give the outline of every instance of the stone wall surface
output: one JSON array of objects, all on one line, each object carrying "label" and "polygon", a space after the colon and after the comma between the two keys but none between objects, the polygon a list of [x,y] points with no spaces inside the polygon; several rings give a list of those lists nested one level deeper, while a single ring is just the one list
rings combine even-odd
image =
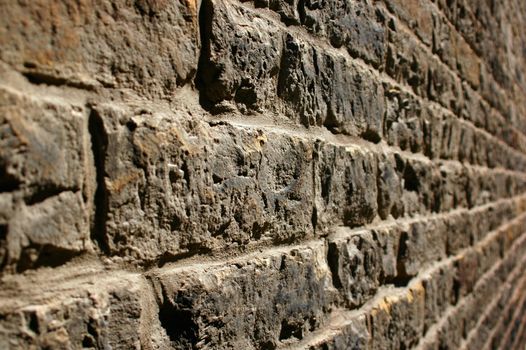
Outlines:
[{"label": "stone wall surface", "polygon": [[526,2],[517,0],[105,0],[0,0],[0,349],[501,349],[523,349],[526,344],[526,50]]}]

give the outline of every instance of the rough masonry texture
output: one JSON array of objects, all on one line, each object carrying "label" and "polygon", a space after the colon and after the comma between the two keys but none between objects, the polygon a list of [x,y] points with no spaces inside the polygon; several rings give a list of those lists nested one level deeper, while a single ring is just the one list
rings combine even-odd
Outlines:
[{"label": "rough masonry texture", "polygon": [[523,349],[526,343],[526,15],[525,1],[435,0],[0,0],[0,349],[446,349]]}]

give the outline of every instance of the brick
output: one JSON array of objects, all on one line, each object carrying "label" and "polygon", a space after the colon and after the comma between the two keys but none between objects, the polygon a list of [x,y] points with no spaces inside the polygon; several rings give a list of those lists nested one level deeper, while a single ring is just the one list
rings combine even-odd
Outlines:
[{"label": "brick", "polygon": [[314,1],[298,2],[299,19],[295,22],[305,27],[308,31],[313,33],[320,37],[328,39],[333,46],[346,48],[351,55],[355,57],[359,57],[377,67],[382,66],[386,50],[385,41],[385,31],[381,22],[382,21],[372,7],[362,2],[350,3],[338,0],[333,2],[318,2]]},{"label": "brick", "polygon": [[348,226],[358,226],[372,221],[376,215],[378,206],[377,199],[377,186],[376,182],[377,160],[374,154],[363,152],[356,148],[334,147],[328,144],[319,143],[317,148],[316,177],[315,182],[318,186],[316,190],[316,200],[318,220],[323,227],[330,223],[341,222]]},{"label": "brick", "polygon": [[335,132],[340,132],[352,135],[358,135],[377,143],[381,138],[382,121],[385,107],[383,86],[374,80],[370,72],[350,62],[340,55],[331,54],[316,47],[306,44],[290,35],[286,35],[278,83],[278,95],[292,111],[287,112],[300,117],[300,122],[305,125],[323,125]]},{"label": "brick", "polygon": [[373,7],[361,2],[349,3],[339,0],[330,2],[266,0],[255,0],[255,7],[266,7],[278,13],[283,23],[290,25],[302,26],[309,32],[319,37],[327,40],[336,48],[344,47],[354,57],[359,57],[375,67],[382,67],[386,51],[386,38],[382,15],[377,12]]},{"label": "brick", "polygon": [[371,340],[371,349],[398,348],[403,347],[408,348],[416,345],[423,330],[424,320],[424,291],[421,284],[415,284],[410,287],[388,296],[369,312],[371,332],[374,336]]},{"label": "brick", "polygon": [[47,99],[34,98],[18,90],[10,89],[3,86],[0,90],[0,107],[2,111],[2,148],[1,152],[2,166],[2,185],[3,191],[13,191],[20,190],[28,202],[38,202],[39,197],[45,197],[46,193],[38,192],[58,192],[62,189],[80,190],[85,182],[83,171],[84,163],[89,156],[89,136],[87,128],[87,118],[86,111],[80,106],[51,98]]},{"label": "brick", "polygon": [[68,1],[50,6],[48,1],[13,4],[5,0],[0,4],[4,19],[0,28],[2,49],[1,59],[14,67],[34,82],[52,85],[68,85],[86,89],[95,89],[100,87],[131,88],[147,96],[158,96],[170,93],[193,78],[196,69],[199,47],[197,20],[197,3],[193,1],[174,3],[160,1],[142,0],[133,5],[123,1],[114,2],[106,1],[82,3]]},{"label": "brick", "polygon": [[403,228],[398,226],[391,225],[391,226],[375,228],[371,229],[371,232],[381,252],[382,264],[382,280],[385,282],[390,282],[399,280],[404,281],[405,276],[402,271],[399,272],[401,265],[398,265],[398,259],[403,255],[404,251],[400,249],[401,237]]},{"label": "brick", "polygon": [[202,2],[202,11],[208,24],[204,28],[206,41],[202,43],[204,48],[204,55],[200,64],[199,79],[203,99],[212,105],[226,101],[233,101],[244,108],[257,109],[268,104],[270,99],[274,96],[281,57],[283,32],[278,27],[274,26],[267,20],[239,6],[232,5],[224,0]]},{"label": "brick", "polygon": [[397,262],[398,266],[398,273],[402,275],[398,277],[410,276],[414,276],[430,261],[438,260],[445,256],[445,247],[444,236],[445,226],[440,220],[427,220],[425,221],[420,221],[410,224],[407,229],[402,231],[400,238],[399,253]]},{"label": "brick", "polygon": [[424,298],[425,311],[424,332],[426,332],[439,320],[441,315],[446,311],[447,307],[455,302],[455,298],[453,286],[455,271],[454,267],[447,263],[446,265],[437,269],[432,271],[428,276],[423,277],[422,284],[425,291]]},{"label": "brick", "polygon": [[[0,338],[0,345],[5,349],[30,349],[41,348],[64,349],[78,349],[86,347],[124,349],[139,348],[143,337],[142,320],[143,306],[141,296],[143,292],[142,285],[129,276],[120,276],[118,281],[101,272],[96,282],[92,276],[84,280],[72,278],[76,286],[66,291],[56,286],[46,285],[46,281],[40,280],[38,285],[31,286],[46,296],[34,295],[28,300],[25,295],[10,297],[3,296]],[[47,273],[48,280],[58,282]],[[18,282],[25,283],[31,282],[26,279]]]},{"label": "brick", "polygon": [[385,2],[389,10],[397,15],[402,21],[408,25],[410,29],[414,31],[417,36],[427,45],[431,45],[433,42],[435,16],[431,8],[431,4],[424,0],[412,0],[408,2],[404,2],[399,0],[386,0]]},{"label": "brick", "polygon": [[396,163],[393,157],[381,157],[378,163],[377,187],[378,191],[378,213],[381,218],[385,219],[392,215],[392,217],[397,218],[403,215],[404,210],[403,205],[400,199],[402,195],[402,182],[399,175],[396,170]]},{"label": "brick", "polygon": [[167,269],[151,273],[150,277],[158,296],[161,322],[167,329],[170,340],[169,345],[174,348],[185,348],[191,344],[200,346],[221,347],[241,346],[245,348],[275,347],[282,342],[303,337],[322,323],[335,297],[335,292],[330,279],[330,271],[325,259],[324,247],[318,244],[310,247],[295,248],[289,251],[278,252],[218,266],[173,270]]},{"label": "brick", "polygon": [[2,252],[0,256],[0,266],[10,271],[22,271],[32,267],[61,264],[75,255],[92,249],[90,241],[90,221],[92,202],[90,196],[94,193],[95,185],[90,178],[94,172],[87,123],[87,112],[83,106],[57,97],[43,98],[30,96],[19,90],[0,87],[1,128],[0,167],[0,225],[2,232]]},{"label": "brick", "polygon": [[[110,254],[124,254],[147,261],[163,253],[175,256],[195,249],[208,251],[247,244],[251,241],[267,239],[276,242],[313,237],[313,147],[301,139],[284,135],[269,135],[256,130],[244,130],[222,125],[213,126],[197,121],[193,124],[179,123],[161,116],[139,117],[127,110],[103,105],[93,106],[94,119],[100,120],[100,132],[108,141],[103,147],[100,156],[105,168],[104,184],[107,201],[107,230],[104,240]],[[117,124],[119,117],[125,125]]]},{"label": "brick", "polygon": [[386,110],[384,126],[384,130],[385,138],[388,144],[398,146],[403,150],[408,150],[414,153],[422,151],[428,153],[425,141],[432,137],[440,138],[441,136],[434,134],[441,130],[434,127],[430,130],[425,127],[439,118],[430,114],[428,109],[423,104],[420,99],[409,93],[400,90],[395,86],[391,84],[385,84],[384,90],[386,91]]},{"label": "brick", "polygon": [[328,260],[332,272],[332,276],[335,286],[340,289],[349,308],[354,308],[363,304],[374,295],[381,282],[382,267],[381,252],[369,232],[363,232],[347,237],[337,237],[329,241]]}]

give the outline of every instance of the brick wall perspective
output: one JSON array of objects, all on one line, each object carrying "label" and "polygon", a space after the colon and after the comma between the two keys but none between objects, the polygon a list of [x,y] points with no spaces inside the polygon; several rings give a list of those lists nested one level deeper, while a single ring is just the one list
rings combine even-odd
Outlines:
[{"label": "brick wall perspective", "polygon": [[0,349],[324,349],[523,349],[526,345],[526,50],[526,2],[519,0],[65,0],[0,0]]}]

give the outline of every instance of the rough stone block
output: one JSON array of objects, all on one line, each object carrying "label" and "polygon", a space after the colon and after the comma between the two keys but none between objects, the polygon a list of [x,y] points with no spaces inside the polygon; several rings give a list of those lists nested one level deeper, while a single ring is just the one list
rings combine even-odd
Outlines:
[{"label": "rough stone block", "polygon": [[313,190],[313,146],[299,138],[280,134],[269,134],[256,130],[246,130],[226,125],[214,126],[195,120],[185,122],[172,120],[161,115],[138,116],[129,110],[100,105],[93,107],[93,116],[97,122],[102,140],[99,157],[104,174],[99,181],[103,184],[106,207],[102,219],[107,225],[105,235],[100,238],[111,254],[125,254],[146,262],[163,254],[168,257],[189,252],[193,253],[246,245],[255,241],[285,242],[313,236],[314,199]]},{"label": "rough stone block", "polygon": [[345,303],[352,309],[363,304],[372,297],[380,285],[382,273],[382,253],[372,236],[370,232],[365,231],[354,234],[349,237],[336,237],[329,242],[328,259],[331,268],[334,285],[342,292]]},{"label": "rough stone block", "polygon": [[342,56],[305,43],[288,34],[285,39],[278,83],[278,95],[292,110],[292,115],[299,115],[301,124],[308,125],[323,125],[335,132],[340,132],[353,135],[359,135],[373,142],[378,142],[382,136],[382,123],[385,107],[383,86],[375,80],[369,71],[352,63]]},{"label": "rough stone block", "polygon": [[429,219],[431,220],[418,221],[408,225],[408,228],[401,233],[400,238],[398,260],[397,259],[399,277],[410,276],[414,276],[428,264],[433,261],[439,260],[445,256],[445,227],[443,221],[436,219]]},{"label": "rough stone block", "polygon": [[424,332],[427,332],[440,318],[440,317],[452,303],[456,302],[453,287],[455,270],[451,263],[432,271],[429,276],[425,276],[421,281],[425,291],[424,296],[425,313]]},{"label": "rough stone block", "polygon": [[424,324],[424,290],[421,284],[415,284],[411,288],[399,290],[395,290],[369,312],[370,331],[373,336],[370,345],[371,349],[403,348],[410,348],[416,345],[422,333]]},{"label": "rough stone block", "polygon": [[385,30],[382,21],[382,16],[378,14],[372,6],[364,2],[348,2],[340,0],[332,1],[318,1],[254,0],[256,7],[267,7],[279,14],[282,21],[287,25],[300,25],[320,37],[329,41],[336,48],[345,47],[353,57],[359,57],[376,67],[381,67],[384,61],[386,46]]},{"label": "rough stone block", "polygon": [[235,5],[223,0],[204,0],[201,5],[202,18],[204,31],[203,54],[199,66],[198,82],[202,94],[201,99],[212,107],[223,102],[235,102],[239,108],[257,110],[270,105],[275,94],[276,88],[276,82],[280,68],[280,64],[283,41],[283,31],[268,20],[240,6]]},{"label": "rough stone block", "polygon": [[374,154],[362,151],[357,147],[335,147],[329,144],[318,143],[316,151],[316,200],[318,222],[325,228],[330,223],[342,222],[346,226],[359,226],[371,222],[377,214],[378,205],[377,198],[377,160]]},{"label": "rough stone block", "polygon": [[[102,273],[98,281],[106,281],[106,285],[92,281],[88,283],[77,280],[77,284],[67,292],[59,287],[54,290],[47,290],[40,295],[35,295],[36,300],[26,301],[26,305],[13,307],[23,299],[10,300],[10,306],[2,302],[2,318],[0,322],[0,346],[4,349],[34,349],[38,348],[57,349],[107,348],[118,349],[140,349],[141,345],[152,340],[144,338],[142,316],[144,305],[141,298],[144,291],[136,280],[121,277],[119,281],[105,279]],[[45,282],[33,287],[41,292]],[[42,299],[44,294],[47,299]]]}]

